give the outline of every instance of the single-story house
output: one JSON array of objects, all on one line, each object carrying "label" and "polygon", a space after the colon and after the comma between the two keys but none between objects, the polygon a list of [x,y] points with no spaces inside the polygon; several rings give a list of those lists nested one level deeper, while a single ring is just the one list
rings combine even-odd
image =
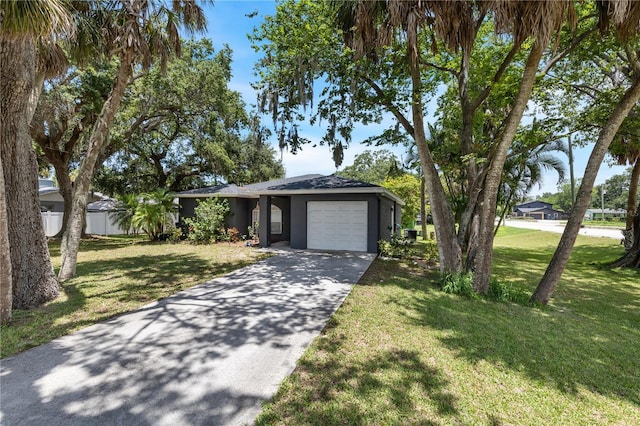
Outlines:
[{"label": "single-story house", "polygon": [[528,217],[540,220],[554,220],[565,219],[566,215],[564,212],[553,209],[552,204],[545,202],[536,200],[517,205],[515,207],[513,214],[514,217]]},{"label": "single-story house", "polygon": [[277,242],[287,243],[294,249],[347,250],[377,253],[379,239],[390,240],[393,231],[398,230],[401,219],[402,200],[381,186],[333,175],[304,175],[241,186],[227,184],[185,191],[178,193],[180,218],[192,217],[198,200],[210,197],[220,197],[228,200],[231,214],[226,223],[227,227],[234,227],[245,234],[250,227],[257,226],[260,245],[266,247]]},{"label": "single-story house", "polygon": [[[59,187],[54,186],[53,180],[47,179],[39,179],[39,195],[40,207],[42,212],[64,212],[64,200],[60,192]],[[90,206],[97,202],[110,202],[112,205],[115,201],[105,195],[98,192],[90,192],[89,197],[88,211],[104,211],[106,204],[97,209]]]},{"label": "single-story house", "polygon": [[621,219],[626,219],[627,211],[623,209],[596,209],[587,209],[584,216],[584,220],[602,220],[604,215],[604,219],[611,218]]}]

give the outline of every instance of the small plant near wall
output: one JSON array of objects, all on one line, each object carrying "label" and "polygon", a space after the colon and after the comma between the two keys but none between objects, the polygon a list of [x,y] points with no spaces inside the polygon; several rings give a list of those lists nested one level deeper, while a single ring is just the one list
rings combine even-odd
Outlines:
[{"label": "small plant near wall", "polygon": [[383,240],[379,240],[378,245],[380,254],[382,257],[405,258],[409,256],[411,248],[413,244],[412,240],[404,238],[396,234],[392,234],[391,241]]}]

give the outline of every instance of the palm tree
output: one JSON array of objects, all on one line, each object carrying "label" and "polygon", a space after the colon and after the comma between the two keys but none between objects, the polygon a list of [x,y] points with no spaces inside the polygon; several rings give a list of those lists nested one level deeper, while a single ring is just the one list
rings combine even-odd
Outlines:
[{"label": "palm tree", "polygon": [[495,228],[494,236],[507,213],[513,211],[515,204],[522,200],[535,186],[541,184],[543,176],[543,171],[555,171],[558,175],[558,183],[564,181],[566,170],[563,161],[551,153],[554,152],[568,153],[567,147],[559,141],[551,143],[546,143],[533,148],[525,147],[513,149],[505,165],[505,172],[499,194],[502,210],[499,221]]},{"label": "palm tree", "polygon": [[71,34],[74,27],[72,19],[62,0],[31,0],[21,1],[1,0],[0,5],[0,69],[2,74],[0,80],[0,156],[3,166],[4,179],[2,209],[6,210],[6,228],[0,229],[3,235],[0,239],[9,242],[1,245],[2,258],[11,257],[11,268],[1,268],[3,320],[7,319],[6,308],[11,293],[14,308],[25,309],[37,306],[56,297],[59,293],[59,286],[54,273],[49,254],[39,209],[38,192],[38,169],[36,157],[31,145],[29,126],[39,88],[36,81],[37,60],[36,49],[38,43],[50,43],[53,37]]},{"label": "palm tree", "polygon": [[172,225],[174,221],[174,214],[178,207],[174,204],[175,193],[169,192],[165,189],[161,188],[152,193],[142,194],[142,202],[137,205],[135,212],[131,218],[132,225],[140,228],[148,235],[150,240],[154,241],[159,239],[164,232],[166,226]]},{"label": "palm tree", "polygon": [[[110,93],[92,130],[88,142],[85,156],[80,166],[74,189],[72,209],[68,224],[63,236],[61,247],[62,262],[58,279],[64,280],[74,277],[76,273],[77,256],[82,232],[84,216],[91,182],[100,154],[108,142],[108,135],[125,90],[131,78],[134,66],[138,65],[149,67],[154,60],[159,60],[164,64],[171,52],[180,52],[179,25],[189,31],[202,30],[205,26],[204,14],[194,0],[173,0],[171,10],[155,1],[139,0],[120,1],[112,3],[119,6],[109,11],[114,15],[114,19],[106,21],[103,30],[108,53],[119,59],[119,68]],[[161,21],[165,23],[164,29],[160,28]]]},{"label": "palm tree", "polygon": [[133,194],[124,194],[116,197],[118,202],[117,205],[116,210],[109,214],[110,216],[119,227],[126,232],[127,236],[131,230],[137,235],[137,232],[139,228],[133,225],[133,218],[140,203],[137,195]]}]

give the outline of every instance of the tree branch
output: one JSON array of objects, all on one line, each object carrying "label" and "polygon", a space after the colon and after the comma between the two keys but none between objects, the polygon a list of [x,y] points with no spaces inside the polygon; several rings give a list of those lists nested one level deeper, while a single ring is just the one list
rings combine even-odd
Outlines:
[{"label": "tree branch", "polygon": [[451,74],[456,78],[458,78],[460,72],[454,69],[438,65],[434,63],[427,61],[422,61],[421,63],[427,66],[429,66],[445,72],[447,72]]},{"label": "tree branch", "polygon": [[578,46],[582,41],[595,32],[597,28],[593,26],[572,40],[572,42],[566,49],[555,56],[548,61],[540,75],[546,75],[553,66],[558,62],[564,58]]},{"label": "tree branch", "polygon": [[414,137],[414,129],[412,125],[397,107],[392,103],[386,99],[384,92],[372,79],[367,76],[362,76],[363,80],[374,90],[380,99],[380,104],[386,107],[396,118],[400,123],[404,127],[408,134]]},{"label": "tree branch", "polygon": [[520,44],[514,44],[503,61],[498,69],[494,75],[491,81],[482,91],[471,104],[471,110],[475,111],[480,105],[488,96],[494,84],[498,82],[502,76],[520,48]]}]

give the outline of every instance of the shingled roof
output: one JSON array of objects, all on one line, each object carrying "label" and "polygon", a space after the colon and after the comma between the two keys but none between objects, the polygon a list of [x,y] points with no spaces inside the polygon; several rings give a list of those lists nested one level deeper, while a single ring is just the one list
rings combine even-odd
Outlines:
[{"label": "shingled roof", "polygon": [[179,192],[176,197],[187,198],[196,198],[216,196],[246,198],[257,198],[261,195],[287,195],[305,193],[315,193],[319,192],[326,193],[375,193],[382,194],[404,205],[402,200],[381,186],[365,182],[333,175],[326,176],[318,174],[309,174],[300,176],[279,179],[242,186],[227,184]]},{"label": "shingled roof", "polygon": [[268,186],[267,190],[293,190],[316,189],[329,189],[352,188],[368,188],[379,187],[376,185],[361,181],[346,178],[335,175],[326,176],[318,175],[313,178],[291,182],[280,185]]}]

